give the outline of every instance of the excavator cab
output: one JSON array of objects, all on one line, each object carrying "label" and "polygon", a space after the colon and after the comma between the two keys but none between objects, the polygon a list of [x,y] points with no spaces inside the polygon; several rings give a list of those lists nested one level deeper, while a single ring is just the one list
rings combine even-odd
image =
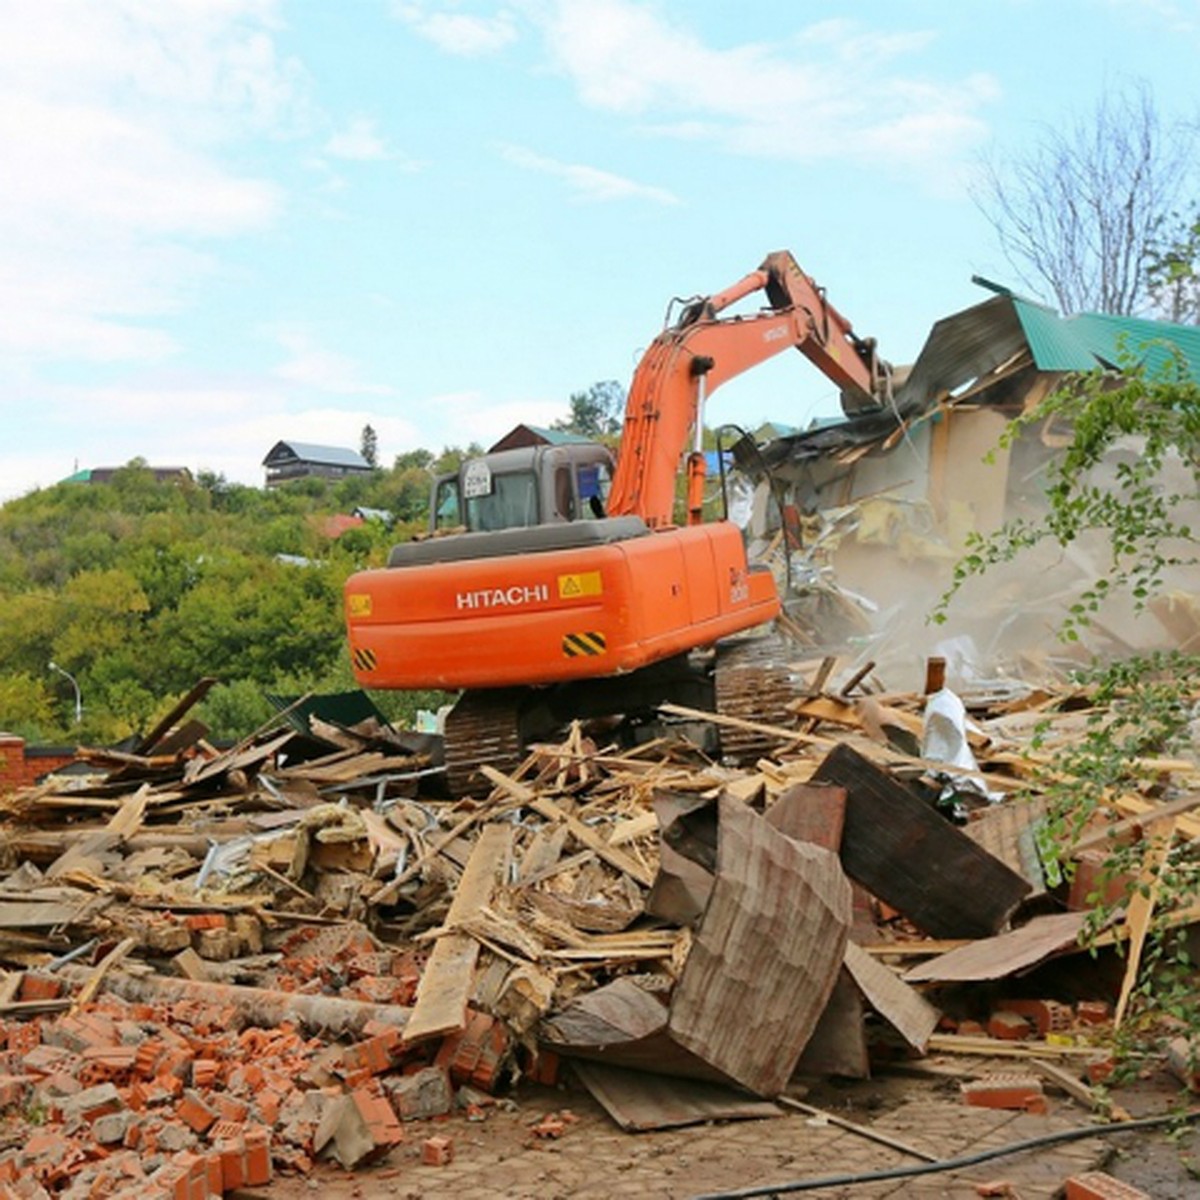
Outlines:
[{"label": "excavator cab", "polygon": [[541,445],[500,451],[463,461],[458,471],[441,475],[434,481],[430,533],[489,532],[603,517],[613,472],[613,459],[608,449],[599,443],[581,442],[551,446]]}]

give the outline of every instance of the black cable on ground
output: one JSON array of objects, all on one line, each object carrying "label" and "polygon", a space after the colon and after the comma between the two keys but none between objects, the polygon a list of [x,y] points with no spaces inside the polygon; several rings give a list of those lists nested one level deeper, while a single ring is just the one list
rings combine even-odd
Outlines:
[{"label": "black cable on ground", "polygon": [[1063,1142],[1194,1121],[1200,1118],[1200,1108],[1180,1114],[1172,1114],[1061,1131],[956,1158],[930,1163],[879,1170],[873,1172],[820,1177],[727,1192],[711,1193],[696,1196],[692,1200],[741,1200],[753,1197],[771,1197],[811,1190],[921,1176],[956,1170],[1026,1151]]}]

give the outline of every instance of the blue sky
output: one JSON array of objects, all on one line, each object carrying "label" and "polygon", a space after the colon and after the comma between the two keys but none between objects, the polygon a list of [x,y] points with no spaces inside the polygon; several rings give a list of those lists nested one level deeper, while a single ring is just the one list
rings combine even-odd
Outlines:
[{"label": "blue sky", "polygon": [[[376,428],[382,462],[406,450],[491,442],[518,422],[545,423],[566,414],[568,395],[606,378],[628,383],[639,353],[660,329],[670,298],[717,291],[756,267],[768,251],[788,249],[887,359],[911,362],[934,321],[983,298],[971,274],[1017,283],[969,193],[983,154],[1031,145],[1042,129],[1090,112],[1105,85],[1147,78],[1164,119],[1195,117],[1200,0],[865,0],[861,4],[760,0],[0,0],[0,406],[0,501],[55,482],[79,467],[118,465],[136,456],[259,485],[264,455],[279,438],[357,447],[364,424]],[[710,401],[709,423],[805,422],[838,412],[834,391],[801,356],[788,354],[730,384]]]}]

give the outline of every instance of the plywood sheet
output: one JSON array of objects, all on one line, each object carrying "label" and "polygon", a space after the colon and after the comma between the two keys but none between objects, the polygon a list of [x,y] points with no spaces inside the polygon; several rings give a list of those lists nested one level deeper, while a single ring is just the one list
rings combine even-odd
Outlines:
[{"label": "plywood sheet", "polygon": [[572,1067],[582,1083],[622,1129],[634,1132],[678,1127],[718,1120],[777,1117],[785,1114],[773,1103],[751,1097],[729,1087],[693,1080],[684,1080],[597,1063],[580,1061]]},{"label": "plywood sheet", "polygon": [[851,942],[846,947],[846,966],[873,1010],[895,1028],[913,1048],[923,1053],[940,1017],[939,1011],[911,986],[906,983],[891,969]]},{"label": "plywood sheet", "polygon": [[1002,928],[1032,885],[976,844],[909,787],[844,743],[829,753],[817,769],[814,779],[846,788],[847,804],[840,858],[848,875],[936,938],[977,938],[993,934]]},{"label": "plywood sheet", "polygon": [[716,881],[671,1004],[668,1028],[675,1041],[757,1095],[774,1096],[783,1090],[828,1000],[842,963],[851,915],[851,890],[836,855],[820,848],[791,840],[739,802],[723,796],[719,808],[719,836]]},{"label": "plywood sheet", "polygon": [[1037,917],[1018,929],[957,948],[910,969],[902,977],[907,982],[966,982],[1002,979],[1034,966],[1056,953],[1075,947],[1089,914],[1081,912],[1068,912]]}]

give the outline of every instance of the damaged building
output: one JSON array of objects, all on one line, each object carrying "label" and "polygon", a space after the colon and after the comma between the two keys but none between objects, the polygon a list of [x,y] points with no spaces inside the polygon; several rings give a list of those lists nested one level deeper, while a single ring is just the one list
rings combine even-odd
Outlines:
[{"label": "damaged building", "polygon": [[[1079,657],[1067,654],[1053,634],[1083,588],[1109,570],[1106,548],[1083,538],[1067,549],[1045,546],[1014,568],[990,570],[983,586],[966,586],[950,613],[956,639],[938,647],[945,635],[928,622],[973,531],[987,536],[1013,517],[1035,519],[1043,510],[1046,466],[1069,442],[1069,431],[1052,418],[1029,424],[1011,443],[1000,444],[1006,428],[1078,373],[1104,368],[1118,377],[1123,363],[1142,362],[1152,375],[1174,362],[1200,377],[1200,329],[1095,313],[1063,318],[1050,309],[978,278],[993,294],[981,303],[936,322],[914,365],[897,371],[891,404],[872,408],[844,400],[846,418],[768,441],[760,451],[770,482],[759,482],[748,524],[755,553],[770,563],[793,598],[789,610],[819,643],[860,642],[865,656],[916,670],[925,655],[939,648],[966,678],[983,673],[1058,676]],[[1093,623],[1088,651],[1120,653],[1186,643],[1200,627],[1186,575],[1178,571],[1147,614],[1120,606]],[[1139,448],[1131,442],[1110,454],[1111,469]]]}]

